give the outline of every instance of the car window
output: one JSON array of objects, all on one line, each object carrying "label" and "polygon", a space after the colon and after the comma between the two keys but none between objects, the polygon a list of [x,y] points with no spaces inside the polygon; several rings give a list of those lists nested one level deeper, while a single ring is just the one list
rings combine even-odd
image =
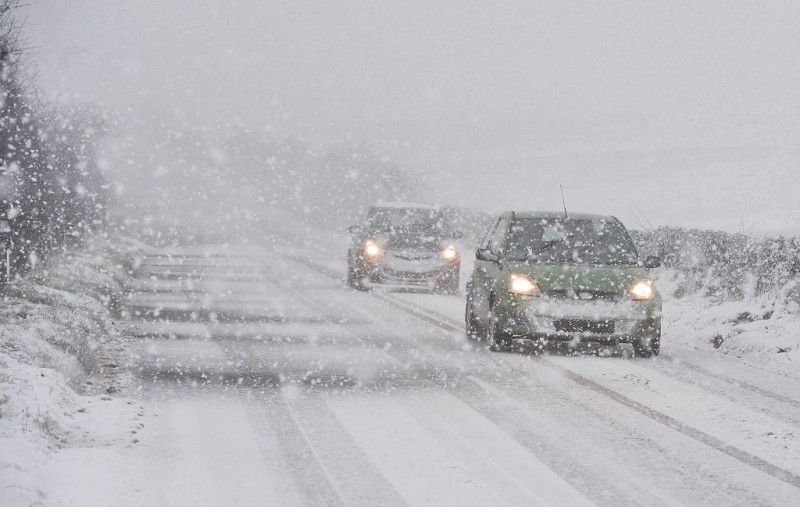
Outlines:
[{"label": "car window", "polygon": [[[565,234],[564,229],[553,224],[550,225],[543,225],[542,232],[542,241],[547,242],[563,239],[567,236]],[[514,232],[517,232],[518,228],[517,225]]]},{"label": "car window", "polygon": [[618,221],[611,219],[532,218],[515,220],[510,229],[506,255],[510,260],[524,260],[555,263],[568,262],[595,264],[635,264],[638,259],[635,249],[623,227]]},{"label": "car window", "polygon": [[492,253],[500,256],[504,240],[508,222],[508,218],[503,217],[499,221],[489,241],[488,248]]},{"label": "car window", "polygon": [[414,208],[384,208],[376,207],[370,209],[367,219],[367,225],[370,230],[385,232],[400,230],[427,230],[444,231],[444,222],[442,214],[437,209]]}]

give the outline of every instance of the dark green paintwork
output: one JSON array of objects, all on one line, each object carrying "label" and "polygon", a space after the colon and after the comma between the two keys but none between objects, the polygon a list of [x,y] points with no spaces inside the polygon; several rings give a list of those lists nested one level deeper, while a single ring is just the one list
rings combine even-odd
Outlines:
[{"label": "dark green paintwork", "polygon": [[638,266],[599,266],[571,263],[553,264],[514,261],[505,263],[509,273],[527,274],[536,281],[542,291],[557,290],[589,290],[609,292],[621,292],[626,293],[636,280],[649,278],[648,270]]},{"label": "dark green paintwork", "polygon": [[[495,261],[476,261],[476,270],[470,280],[468,297],[473,303],[473,307],[479,322],[490,322],[491,307],[495,308],[498,327],[510,335],[559,340],[570,340],[576,338],[574,334],[543,334],[527,327],[524,316],[524,310],[531,302],[550,301],[558,305],[558,300],[548,298],[547,291],[585,291],[615,293],[620,297],[619,304],[633,306],[642,317],[641,324],[636,326],[629,334],[593,335],[586,333],[579,335],[580,341],[635,342],[644,339],[660,339],[661,317],[661,299],[657,292],[650,301],[632,301],[628,293],[636,281],[651,278],[649,271],[640,264],[628,265],[595,265],[572,262],[555,263],[509,260],[504,259],[505,241],[501,257]],[[530,276],[538,285],[543,294],[535,296],[520,296],[509,292],[508,285],[511,274],[522,274]],[[503,215],[512,219],[563,218],[565,214],[556,212],[508,212]],[[615,217],[589,214],[570,214],[569,217],[575,219],[605,221],[618,221]],[[482,265],[483,273],[492,273],[487,284],[479,282],[478,270]],[[483,285],[483,291],[477,289],[476,285]]]}]

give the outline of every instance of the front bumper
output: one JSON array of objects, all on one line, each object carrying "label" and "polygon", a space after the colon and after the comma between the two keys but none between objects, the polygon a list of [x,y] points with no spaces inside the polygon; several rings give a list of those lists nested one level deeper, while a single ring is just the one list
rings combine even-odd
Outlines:
[{"label": "front bumper", "polygon": [[657,335],[660,331],[661,305],[659,300],[645,301],[590,301],[554,299],[543,297],[510,296],[499,316],[501,328],[515,338],[523,338],[562,341],[595,342],[608,344],[629,343],[636,340]]},{"label": "front bumper", "polygon": [[460,264],[460,259],[444,260],[438,255],[426,255],[394,254],[389,252],[380,259],[366,262],[366,270],[372,283],[380,283],[424,286],[445,280],[455,272]]}]

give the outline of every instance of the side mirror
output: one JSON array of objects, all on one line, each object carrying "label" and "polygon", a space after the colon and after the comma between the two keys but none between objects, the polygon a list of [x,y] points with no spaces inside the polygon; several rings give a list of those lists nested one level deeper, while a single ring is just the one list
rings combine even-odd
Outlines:
[{"label": "side mirror", "polygon": [[356,234],[360,233],[361,229],[359,226],[356,225],[348,227],[348,231],[352,234]]},{"label": "side mirror", "polygon": [[496,262],[499,260],[497,255],[493,253],[488,249],[480,249],[476,251],[476,259],[483,261]]},{"label": "side mirror", "polygon": [[649,256],[645,259],[644,263],[644,267],[647,268],[657,268],[661,266],[661,260],[659,257],[655,256]]}]

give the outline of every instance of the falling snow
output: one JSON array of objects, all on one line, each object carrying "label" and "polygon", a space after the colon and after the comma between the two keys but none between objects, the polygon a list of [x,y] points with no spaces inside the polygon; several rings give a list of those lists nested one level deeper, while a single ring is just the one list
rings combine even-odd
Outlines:
[{"label": "falling snow", "polygon": [[[680,4],[507,2],[503,4],[345,1],[311,6],[288,2],[77,2],[0,0],[0,505],[795,505],[800,489],[800,209],[797,37],[800,8],[791,0],[762,5],[716,1]],[[471,328],[473,275],[488,266],[499,274],[493,291],[510,291],[512,275],[528,277],[520,326],[542,317],[542,298],[561,297],[584,315],[554,315],[568,339],[540,341],[517,333],[506,351],[490,345],[487,325]],[[632,343],[600,343],[590,338],[617,325],[597,311],[633,301],[630,292],[567,286],[605,262],[602,284],[622,283],[625,268],[661,300],[661,352],[646,358]],[[476,254],[502,212],[549,210],[552,216],[604,216],[602,230],[617,239],[610,248],[580,231],[540,233],[537,247],[516,239],[490,259]],[[371,229],[374,209],[398,209],[397,223]],[[425,227],[414,225],[409,209],[436,219]]]}]

